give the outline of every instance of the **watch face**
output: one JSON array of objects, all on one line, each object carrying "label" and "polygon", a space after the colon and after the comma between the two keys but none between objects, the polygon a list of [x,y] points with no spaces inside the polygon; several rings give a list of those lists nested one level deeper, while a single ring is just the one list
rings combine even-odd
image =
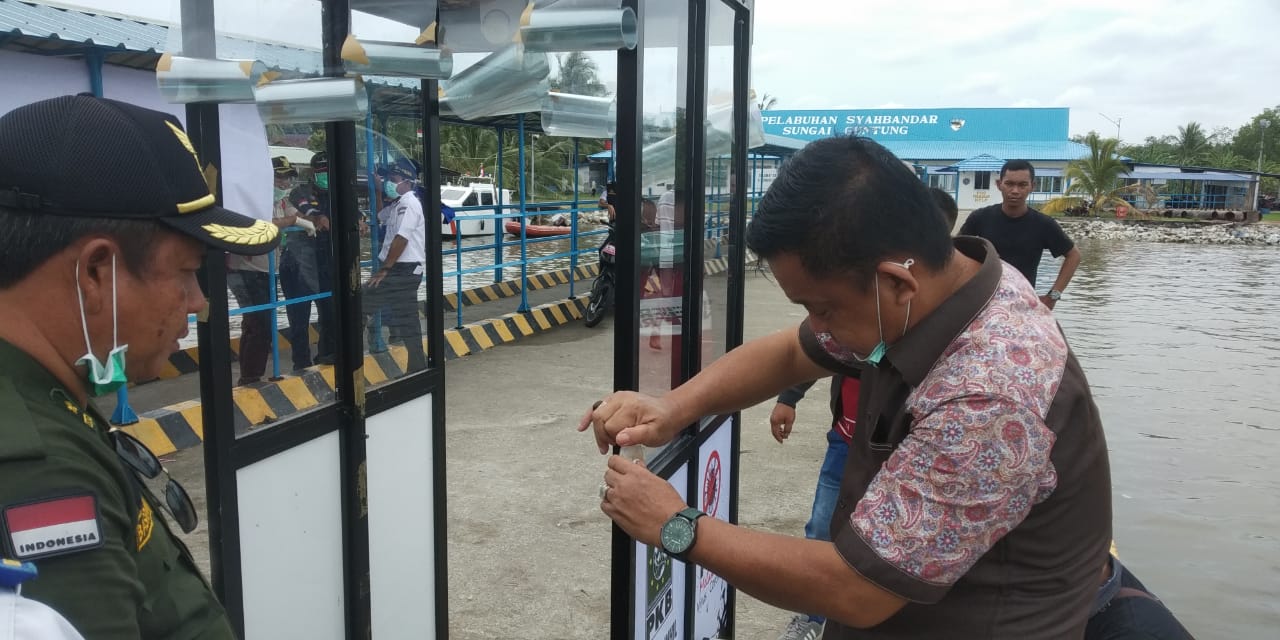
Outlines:
[{"label": "watch face", "polygon": [[680,516],[675,516],[663,525],[661,532],[661,542],[664,550],[672,554],[681,554],[687,551],[693,544],[695,532],[694,523]]}]

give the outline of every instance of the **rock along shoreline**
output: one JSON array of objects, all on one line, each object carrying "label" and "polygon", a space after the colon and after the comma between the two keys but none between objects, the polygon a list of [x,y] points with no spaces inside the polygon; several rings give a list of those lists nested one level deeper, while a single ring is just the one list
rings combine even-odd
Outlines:
[{"label": "rock along shoreline", "polygon": [[1125,221],[1103,220],[1059,219],[1065,231],[1074,239],[1089,238],[1134,240],[1152,242],[1195,244],[1269,246],[1280,246],[1280,225],[1266,224],[1167,222],[1159,221]]}]

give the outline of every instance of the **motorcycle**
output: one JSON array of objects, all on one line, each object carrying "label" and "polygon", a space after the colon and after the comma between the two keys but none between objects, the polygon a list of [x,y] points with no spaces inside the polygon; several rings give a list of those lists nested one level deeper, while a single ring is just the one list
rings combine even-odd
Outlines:
[{"label": "motorcycle", "polygon": [[615,267],[617,247],[614,241],[614,223],[607,223],[608,231],[598,250],[599,260],[599,274],[593,282],[589,295],[589,301],[585,314],[585,326],[594,327],[602,321],[607,311],[613,302],[616,289],[616,282]]}]

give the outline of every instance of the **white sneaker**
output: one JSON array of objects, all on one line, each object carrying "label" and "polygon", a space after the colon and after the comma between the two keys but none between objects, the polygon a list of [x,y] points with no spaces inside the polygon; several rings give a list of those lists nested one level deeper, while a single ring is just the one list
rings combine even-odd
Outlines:
[{"label": "white sneaker", "polygon": [[807,615],[796,615],[792,619],[778,640],[818,640],[822,634],[824,624],[811,620]]}]

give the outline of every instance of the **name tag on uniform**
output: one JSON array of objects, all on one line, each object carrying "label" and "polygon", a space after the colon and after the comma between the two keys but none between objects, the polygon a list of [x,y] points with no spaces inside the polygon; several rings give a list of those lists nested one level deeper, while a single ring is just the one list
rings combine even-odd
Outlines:
[{"label": "name tag on uniform", "polygon": [[103,546],[103,531],[96,498],[93,494],[81,494],[47,499],[24,504],[4,507],[0,516],[6,545],[12,557],[19,560],[29,560],[46,557],[64,555]]}]

